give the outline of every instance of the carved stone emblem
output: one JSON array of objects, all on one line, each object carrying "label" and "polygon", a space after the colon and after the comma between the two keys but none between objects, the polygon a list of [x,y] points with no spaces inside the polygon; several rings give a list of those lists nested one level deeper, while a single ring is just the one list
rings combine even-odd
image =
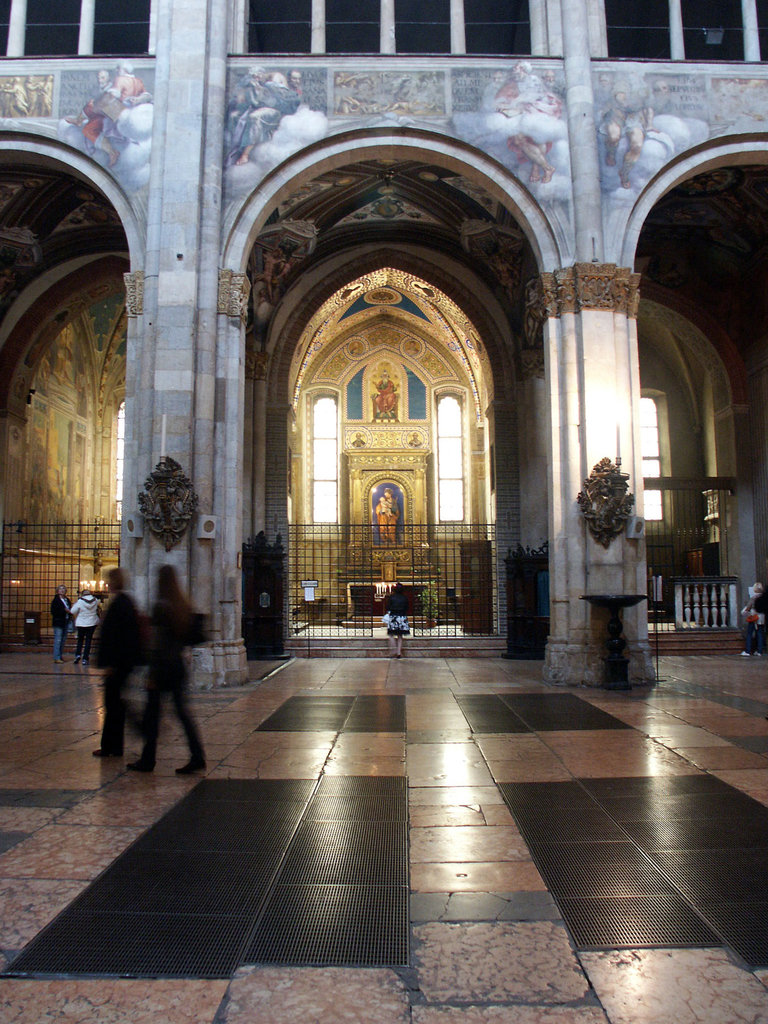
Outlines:
[{"label": "carved stone emblem", "polygon": [[591,475],[583,482],[583,490],[577,495],[577,501],[593,537],[605,548],[623,531],[634,506],[634,495],[628,492],[628,475],[621,472],[619,458],[615,464],[607,456],[594,466]]},{"label": "carved stone emblem", "polygon": [[160,459],[155,469],[145,481],[145,491],[139,492],[138,500],[139,509],[150,529],[164,542],[166,551],[179,542],[198,504],[198,496],[192,489],[192,483],[184,473],[180,464],[167,455]]},{"label": "carved stone emblem", "polygon": [[126,305],[126,312],[129,317],[137,317],[143,314],[144,286],[144,271],[138,270],[132,273],[125,273],[123,276],[125,285]]}]

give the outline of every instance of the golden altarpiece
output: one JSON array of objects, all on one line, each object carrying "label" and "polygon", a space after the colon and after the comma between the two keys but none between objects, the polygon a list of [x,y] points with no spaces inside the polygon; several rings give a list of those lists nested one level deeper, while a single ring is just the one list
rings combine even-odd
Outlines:
[{"label": "golden altarpiece", "polygon": [[[386,270],[348,285],[320,310],[295,362],[290,494],[294,627],[360,629],[379,624],[386,596],[398,581],[405,587],[416,627],[454,626],[456,630],[489,633],[494,630],[488,451],[488,367],[477,335],[453,302],[422,282],[393,270]],[[301,581],[317,580],[317,591],[309,608],[302,600]],[[485,594],[480,614],[473,607],[479,592]],[[469,578],[480,571],[489,578],[482,584]]]}]

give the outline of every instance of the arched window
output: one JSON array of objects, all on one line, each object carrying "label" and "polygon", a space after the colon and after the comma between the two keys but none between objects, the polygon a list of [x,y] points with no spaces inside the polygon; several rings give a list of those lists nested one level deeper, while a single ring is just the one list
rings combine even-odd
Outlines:
[{"label": "arched window", "polygon": [[[661,476],[661,454],[657,402],[653,398],[645,397],[640,399],[641,435],[641,453],[643,473],[643,477],[657,478]],[[645,489],[644,494],[644,511],[645,519],[657,521],[663,519],[663,503],[661,490],[655,489]]]},{"label": "arched window", "polygon": [[453,521],[462,521],[464,517],[463,448],[462,433],[462,411],[460,401],[454,396],[444,396],[438,401],[437,422],[438,487],[438,513],[440,522]]},{"label": "arched window", "polygon": [[312,503],[314,523],[335,523],[338,519],[338,429],[337,402],[334,397],[324,396],[315,400],[312,409]]},{"label": "arched window", "polygon": [[125,402],[123,401],[118,408],[116,420],[116,443],[115,476],[116,519],[119,523],[122,519],[123,488],[124,456],[125,424]]}]

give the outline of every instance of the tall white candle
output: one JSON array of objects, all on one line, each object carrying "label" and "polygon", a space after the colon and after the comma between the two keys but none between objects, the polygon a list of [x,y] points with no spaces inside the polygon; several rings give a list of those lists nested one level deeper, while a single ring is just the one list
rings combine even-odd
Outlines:
[{"label": "tall white candle", "polygon": [[160,457],[163,458],[166,453],[166,414],[163,414],[162,417],[161,436]]}]

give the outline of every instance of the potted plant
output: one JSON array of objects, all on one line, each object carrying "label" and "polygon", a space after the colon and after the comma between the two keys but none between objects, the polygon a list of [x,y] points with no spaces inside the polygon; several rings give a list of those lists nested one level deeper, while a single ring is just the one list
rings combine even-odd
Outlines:
[{"label": "potted plant", "polygon": [[439,607],[438,595],[436,586],[432,583],[428,583],[423,586],[419,596],[421,611],[427,622],[427,626],[431,628],[436,625]]}]

